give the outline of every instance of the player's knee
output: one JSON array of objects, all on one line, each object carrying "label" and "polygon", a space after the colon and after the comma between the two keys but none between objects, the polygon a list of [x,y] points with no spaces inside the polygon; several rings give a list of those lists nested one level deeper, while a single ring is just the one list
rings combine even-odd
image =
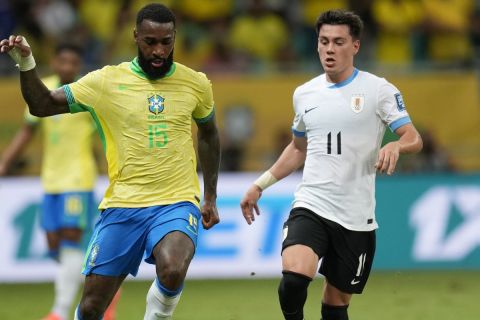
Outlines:
[{"label": "player's knee", "polygon": [[172,290],[177,288],[181,286],[184,280],[186,272],[186,267],[181,265],[183,263],[167,263],[169,262],[161,264],[163,265],[157,267],[157,276],[161,284],[167,288]]},{"label": "player's knee", "polygon": [[308,286],[312,279],[305,275],[289,271],[283,271],[283,275],[282,280],[278,289],[279,296],[281,298],[287,295],[297,294],[303,292],[307,290]]},{"label": "player's knee", "polygon": [[348,320],[348,315],[347,308],[348,310],[348,305],[336,306],[329,305],[324,303],[322,303],[322,308],[321,312],[322,316],[321,320]]},{"label": "player's knee", "polygon": [[100,301],[96,301],[96,299],[85,297],[81,302],[79,306],[79,314],[81,315],[81,319],[84,320],[97,320],[102,318],[104,310],[103,305]]}]

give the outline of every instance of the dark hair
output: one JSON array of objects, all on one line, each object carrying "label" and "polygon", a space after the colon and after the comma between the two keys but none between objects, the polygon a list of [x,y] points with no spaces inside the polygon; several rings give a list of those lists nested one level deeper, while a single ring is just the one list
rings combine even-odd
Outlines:
[{"label": "dark hair", "polygon": [[149,20],[160,23],[166,23],[173,22],[174,27],[176,24],[176,20],[175,16],[171,10],[167,7],[165,5],[156,3],[152,3],[145,6],[138,12],[136,20],[136,26],[140,25],[143,20]]},{"label": "dark hair", "polygon": [[358,40],[360,38],[363,28],[363,23],[360,17],[356,14],[354,12],[342,10],[330,10],[323,13],[319,16],[315,25],[316,31],[318,35],[320,30],[323,24],[336,25],[348,25],[350,32],[350,34],[354,40]]},{"label": "dark hair", "polygon": [[83,55],[83,48],[77,45],[78,44],[63,42],[65,43],[60,43],[56,45],[54,53],[57,55],[64,51],[71,51],[75,53],[79,56],[82,57]]}]

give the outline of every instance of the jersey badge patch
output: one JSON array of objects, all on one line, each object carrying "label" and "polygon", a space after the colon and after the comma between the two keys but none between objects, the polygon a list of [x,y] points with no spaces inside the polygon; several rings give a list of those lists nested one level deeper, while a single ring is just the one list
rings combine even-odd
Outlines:
[{"label": "jersey badge patch", "polygon": [[93,267],[94,266],[95,266],[96,259],[98,255],[99,251],[99,246],[100,245],[96,244],[92,247],[89,259],[89,266]]},{"label": "jersey badge patch", "polygon": [[351,107],[352,111],[356,113],[360,113],[363,109],[364,107],[364,103],[365,99],[363,94],[353,94],[351,98]]},{"label": "jersey badge patch", "polygon": [[405,106],[402,95],[399,93],[397,93],[394,95],[396,100],[398,112],[399,111],[401,112],[405,110]]},{"label": "jersey badge patch", "polygon": [[159,95],[155,94],[147,98],[148,100],[148,105],[149,111],[156,115],[157,115],[163,111],[164,109],[164,103],[165,99]]}]

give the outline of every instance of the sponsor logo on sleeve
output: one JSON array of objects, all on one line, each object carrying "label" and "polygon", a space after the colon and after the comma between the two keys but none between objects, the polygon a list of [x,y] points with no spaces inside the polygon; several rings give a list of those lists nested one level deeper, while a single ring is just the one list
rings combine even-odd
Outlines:
[{"label": "sponsor logo on sleeve", "polygon": [[403,111],[406,109],[403,99],[402,95],[399,93],[397,93],[394,95],[396,100],[397,106],[398,111],[402,112]]}]

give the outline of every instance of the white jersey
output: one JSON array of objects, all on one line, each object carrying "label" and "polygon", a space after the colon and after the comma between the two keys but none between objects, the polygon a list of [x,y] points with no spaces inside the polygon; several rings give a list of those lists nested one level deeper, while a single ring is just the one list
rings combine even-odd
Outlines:
[{"label": "white jersey", "polygon": [[375,217],[375,164],[387,124],[393,131],[406,124],[411,122],[399,90],[387,81],[372,74],[355,69],[352,75],[345,81],[334,84],[327,81],[325,73],[298,87],[293,96],[295,115],[292,130],[296,137],[306,136],[308,143],[302,181],[295,192],[294,207],[304,207],[327,219],[331,220],[350,230],[361,231],[371,231],[378,227]]}]

